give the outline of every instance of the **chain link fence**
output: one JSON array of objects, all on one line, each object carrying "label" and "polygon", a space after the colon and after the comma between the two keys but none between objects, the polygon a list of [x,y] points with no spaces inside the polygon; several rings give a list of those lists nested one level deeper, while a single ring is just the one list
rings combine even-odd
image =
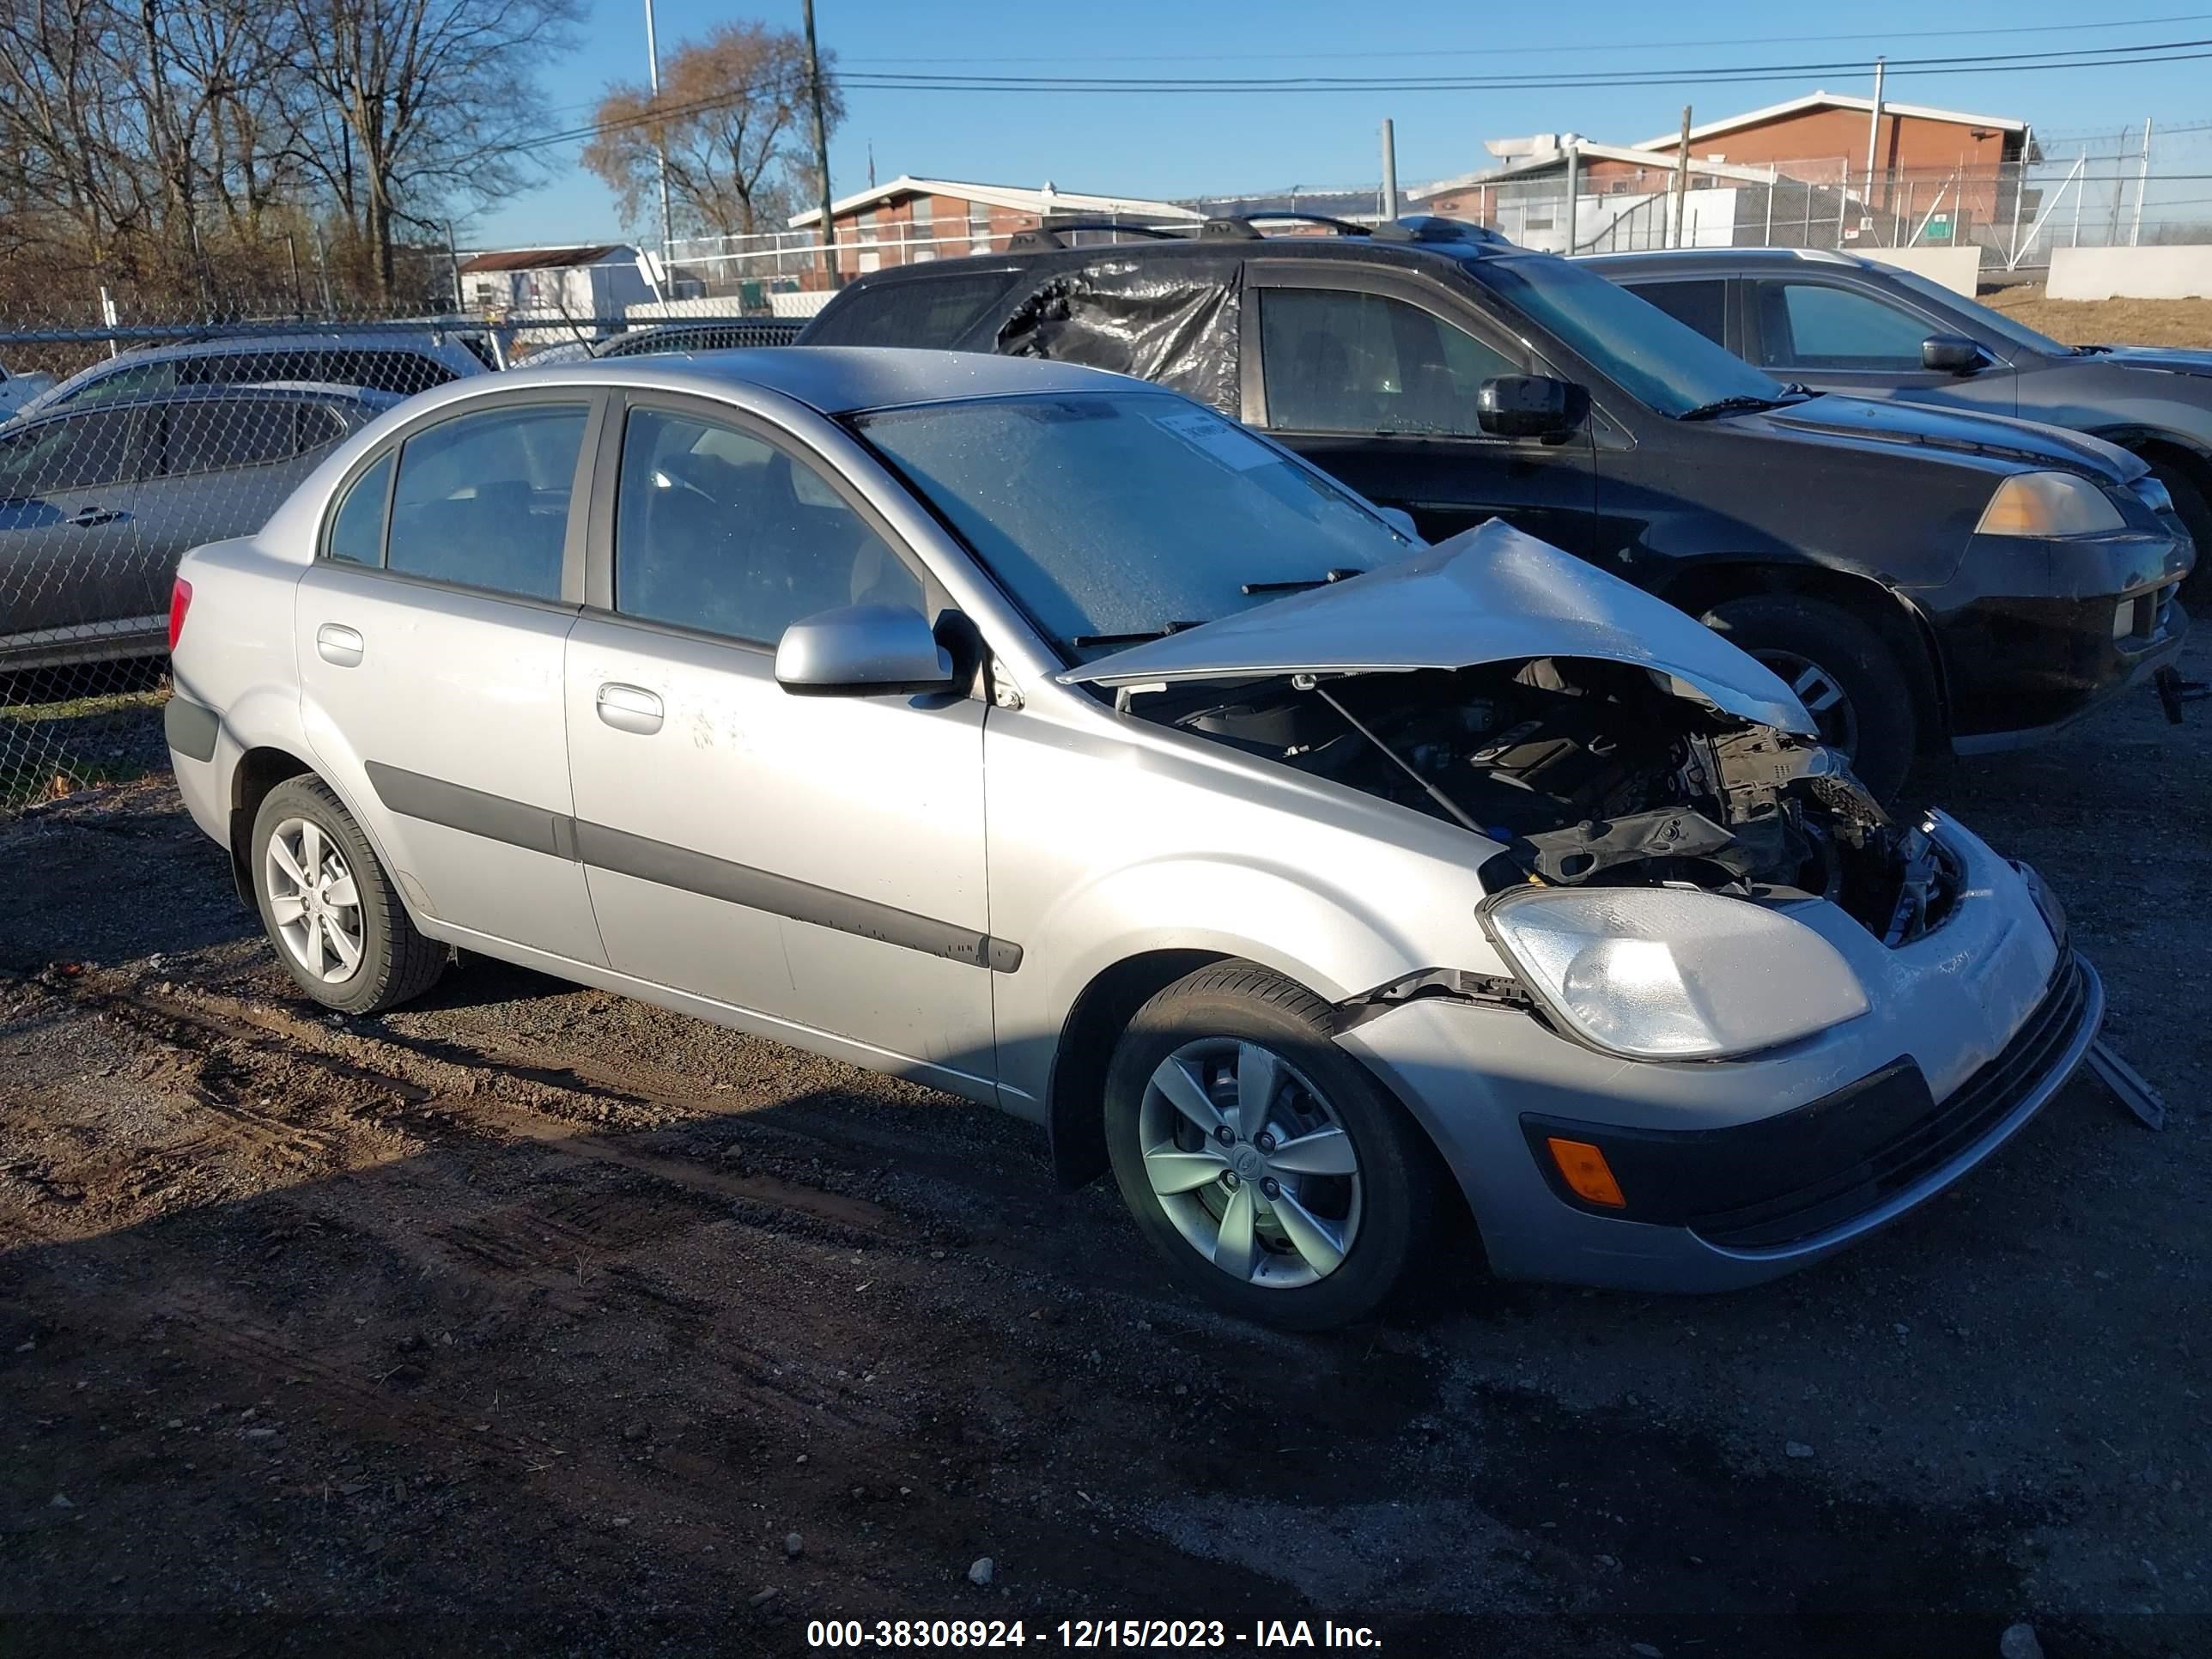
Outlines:
[{"label": "chain link fence", "polygon": [[398,316],[363,313],[206,320],[118,316],[113,305],[0,316],[0,814],[166,763],[157,710],[165,696],[168,617],[177,562],[191,547],[251,533],[337,446],[386,410],[431,387],[529,362],[787,343],[799,324],[691,309],[674,318]]}]

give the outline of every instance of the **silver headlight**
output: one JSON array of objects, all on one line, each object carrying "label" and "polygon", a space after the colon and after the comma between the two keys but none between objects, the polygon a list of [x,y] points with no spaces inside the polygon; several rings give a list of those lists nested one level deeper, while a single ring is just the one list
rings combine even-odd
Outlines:
[{"label": "silver headlight", "polygon": [[1976,533],[1984,535],[2045,538],[2107,533],[2124,528],[2125,520],[2118,507],[2095,485],[2081,477],[2063,472],[2034,472],[2009,476],[2002,482],[1976,526]]},{"label": "silver headlight", "polygon": [[1628,1057],[1652,1060],[1712,1059],[1761,1050],[1813,1034],[1865,1013],[1869,1006],[1864,991],[1839,951],[1812,929],[1778,913],[1744,901],[1689,889],[1517,889],[1484,909],[1491,935],[1552,1012],[1595,1047]]}]

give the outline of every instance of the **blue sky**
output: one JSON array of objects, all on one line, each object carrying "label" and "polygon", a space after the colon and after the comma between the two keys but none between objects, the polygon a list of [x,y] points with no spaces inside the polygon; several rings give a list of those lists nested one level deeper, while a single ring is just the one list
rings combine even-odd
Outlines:
[{"label": "blue sky", "polygon": [[[2077,0],[1863,0],[1850,8],[1669,9],[1602,0],[1551,8],[1470,6],[1462,0],[1400,0],[1369,8],[1320,0],[1259,0],[1231,6],[1194,0],[1118,0],[1115,6],[1039,4],[1036,0],[817,0],[818,37],[848,68],[1019,76],[1502,75],[1641,69],[1682,72],[1680,83],[1631,88],[1249,94],[1113,94],[848,90],[848,118],[831,141],[832,178],[841,196],[866,184],[871,147],[878,178],[916,174],[1160,197],[1369,183],[1379,176],[1377,125],[1394,118],[1403,184],[1483,166],[1485,138],[1570,129],[1602,141],[1632,143],[1674,127],[1686,101],[1708,119],[1815,89],[1869,93],[1872,59],[2063,50],[2212,38],[2212,15],[2170,0],[2115,0],[2089,28]],[[1890,98],[2028,118],[2040,132],[2212,120],[2211,60],[2026,73],[1954,72],[1892,76]],[[475,219],[463,238],[479,246],[614,238],[623,230],[606,191],[574,165],[574,148],[555,153],[549,182]],[[595,0],[580,47],[544,76],[548,131],[582,125],[609,79],[644,77],[643,0]],[[720,21],[745,16],[796,29],[799,0],[658,0],[662,53]],[[1726,65],[1849,63],[1868,66],[1790,74],[1771,83],[1701,83],[1693,71]]]}]

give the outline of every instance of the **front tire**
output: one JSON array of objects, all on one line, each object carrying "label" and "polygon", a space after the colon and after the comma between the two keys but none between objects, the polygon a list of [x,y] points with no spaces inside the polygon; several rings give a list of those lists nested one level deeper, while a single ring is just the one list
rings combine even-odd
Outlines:
[{"label": "front tire", "polygon": [[300,988],[325,1006],[349,1014],[370,1014],[398,1006],[426,991],[444,971],[447,949],[417,932],[362,830],[327,786],[310,775],[287,779],[270,792],[255,815],[249,859],[258,914],[279,958]]},{"label": "front tire", "polygon": [[1294,1330],[1328,1328],[1370,1316],[1387,1301],[1436,1235],[1439,1184],[1436,1157],[1416,1127],[1367,1073],[1331,1041],[1329,1005],[1281,976],[1245,961],[1202,968],[1157,994],[1139,1011],[1116,1047],[1105,1084],[1105,1128],[1115,1177],[1139,1227],[1182,1283],[1230,1313]]},{"label": "front tire", "polygon": [[2151,474],[2166,488],[2176,514],[2190,533],[2196,552],[2196,563],[2190,576],[2182,582],[2179,595],[2184,606],[2193,612],[2203,606],[2212,592],[2212,503],[2193,477],[2170,465],[2152,463]]},{"label": "front tire", "polygon": [[1920,723],[1906,665],[1872,626],[1841,606],[1791,594],[1769,594],[1727,600],[1713,607],[1700,620],[1776,672],[1804,702],[1826,743],[1845,756],[1861,782],[1879,801],[1893,802],[1917,756]]}]

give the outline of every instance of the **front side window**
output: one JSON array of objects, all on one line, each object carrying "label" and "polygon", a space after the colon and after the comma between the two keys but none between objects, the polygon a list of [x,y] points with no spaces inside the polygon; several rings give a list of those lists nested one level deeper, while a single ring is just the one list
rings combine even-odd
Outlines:
[{"label": "front side window", "polygon": [[1762,363],[1792,368],[1910,371],[1922,367],[1922,341],[1935,331],[1926,319],[1860,292],[1825,284],[1805,283],[1766,283],[1759,287]]},{"label": "front side window", "polygon": [[1415,546],[1357,498],[1249,430],[1184,398],[1157,390],[1049,397],[983,399],[861,416],[857,429],[960,534],[978,559],[1048,637],[1074,659],[1097,656],[1132,639],[1213,619],[1266,602],[1290,586],[1322,583],[1332,571],[1364,571],[1412,553]]},{"label": "front side window", "polygon": [[1582,265],[1544,254],[1470,258],[1462,268],[1498,302],[1535,324],[1647,408],[1675,417],[1725,400],[1747,398],[1771,404],[1786,400],[1781,385],[1642,298]]},{"label": "front side window", "polygon": [[405,441],[392,499],[386,563],[391,570],[545,600],[558,600],[572,485],[589,412],[586,404],[513,405],[462,416],[427,428]]},{"label": "front side window", "polygon": [[1635,295],[1718,345],[1726,345],[1726,279],[1712,278],[1636,284],[1630,290]]},{"label": "front side window", "polygon": [[1304,289],[1268,289],[1262,294],[1261,332],[1269,426],[1303,432],[1394,433],[1479,435],[1475,398],[1483,380],[1520,368],[1504,354],[1419,307],[1374,294]]},{"label": "front side window", "polygon": [[923,607],[921,583],[842,495],[810,464],[730,425],[665,411],[638,409],[628,416],[617,495],[614,554],[614,608],[627,617],[696,629],[755,644],[773,645],[792,622],[856,602]]},{"label": "front side window", "polygon": [[127,482],[134,474],[130,444],[130,415],[126,410],[88,412],[48,422],[0,440],[0,500],[32,500],[56,491],[105,487]]}]

